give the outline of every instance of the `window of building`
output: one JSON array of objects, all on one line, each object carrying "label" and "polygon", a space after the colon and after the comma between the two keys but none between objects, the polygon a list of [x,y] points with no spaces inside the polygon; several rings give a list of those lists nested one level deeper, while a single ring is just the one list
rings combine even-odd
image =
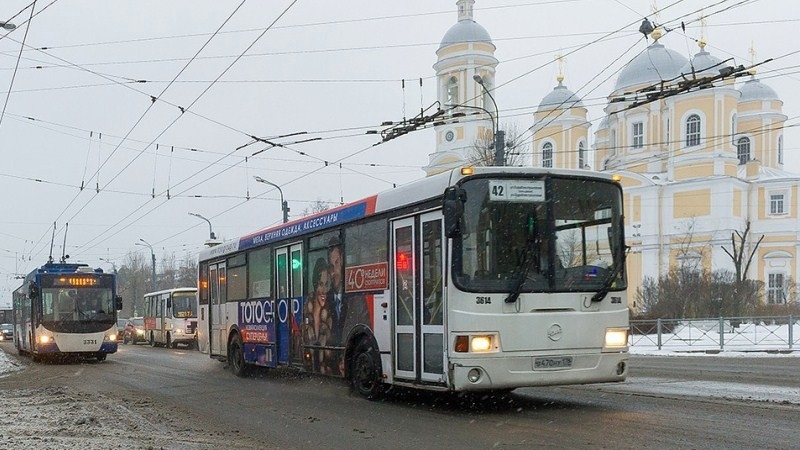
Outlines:
[{"label": "window of building", "polygon": [[736,145],[736,140],[735,136],[737,131],[737,125],[736,127],[737,119],[737,115],[734,113],[731,118],[730,131],[731,141],[730,139],[731,145]]},{"label": "window of building", "polygon": [[782,135],[778,137],[778,164],[783,164],[784,162],[784,154],[783,141],[783,137]]},{"label": "window of building", "polygon": [[784,273],[768,273],[767,300],[767,304],[785,304],[786,300],[784,281]]},{"label": "window of building", "polygon": [[695,146],[700,145],[701,129],[701,121],[700,117],[696,114],[692,114],[687,118],[686,123],[686,138],[685,142],[687,147]]},{"label": "window of building", "polygon": [[784,194],[770,194],[769,199],[769,213],[772,215],[780,215],[785,214],[785,198]]},{"label": "window of building", "polygon": [[578,144],[578,167],[579,169],[583,169],[586,165],[585,158],[585,144],[582,140]]},{"label": "window of building", "polygon": [[632,148],[637,149],[643,148],[644,144],[644,126],[643,122],[636,122],[632,124]]},{"label": "window of building", "polygon": [[446,89],[446,95],[447,93],[446,101],[447,105],[455,105],[459,104],[458,85],[458,79],[454,76],[449,78]]},{"label": "window of building", "polygon": [[548,142],[542,145],[542,167],[551,168],[553,167],[553,147],[552,143]]},{"label": "window of building", "polygon": [[737,140],[737,155],[739,160],[739,164],[746,164],[750,159],[750,139],[746,137],[742,137]]}]

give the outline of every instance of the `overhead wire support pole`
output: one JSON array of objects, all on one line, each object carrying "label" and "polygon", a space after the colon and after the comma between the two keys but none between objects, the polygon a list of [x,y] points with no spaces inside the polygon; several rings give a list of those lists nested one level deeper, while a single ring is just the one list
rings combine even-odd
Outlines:
[{"label": "overhead wire support pole", "polygon": [[281,200],[282,211],[283,217],[283,223],[288,223],[288,213],[290,210],[288,206],[288,202],[284,198],[282,190],[278,185],[273,183],[258,176],[254,176],[255,181],[262,183],[267,184],[276,188],[279,192]]},{"label": "overhead wire support pole", "polygon": [[499,121],[499,109],[494,98],[489,89],[485,86],[484,81],[479,74],[475,74],[473,78],[482,88],[485,93],[489,96],[495,108],[494,118],[490,113],[489,115],[493,122],[494,134],[494,145],[495,149],[494,166],[505,166],[505,135],[504,131],[499,129],[500,126]]}]

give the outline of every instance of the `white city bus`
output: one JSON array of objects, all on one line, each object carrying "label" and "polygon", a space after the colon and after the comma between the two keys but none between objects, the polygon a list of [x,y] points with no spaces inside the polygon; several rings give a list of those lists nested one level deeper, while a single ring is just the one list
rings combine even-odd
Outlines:
[{"label": "white city bus", "polygon": [[527,168],[485,167],[456,169],[311,216],[256,232],[201,251],[199,262],[199,328],[201,350],[230,364],[235,374],[242,376],[251,366],[296,366],[308,371],[346,377],[360,394],[373,399],[389,384],[436,390],[510,390],[518,387],[623,381],[627,374],[629,324],[626,293],[624,224],[621,186],[610,176],[593,172]]},{"label": "white city bus", "polygon": [[190,346],[196,345],[197,337],[197,287],[183,287],[163,290],[144,294],[144,327],[145,337],[151,347],[162,345],[172,349],[179,344]]}]

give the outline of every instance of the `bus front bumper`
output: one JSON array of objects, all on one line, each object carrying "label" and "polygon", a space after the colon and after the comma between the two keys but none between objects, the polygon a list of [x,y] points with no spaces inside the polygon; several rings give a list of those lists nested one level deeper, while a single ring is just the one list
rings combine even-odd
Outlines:
[{"label": "bus front bumper", "polygon": [[458,391],[471,391],[505,389],[524,387],[594,383],[607,382],[620,382],[626,379],[628,371],[628,352],[618,352],[616,353],[591,353],[550,356],[541,355],[533,356],[516,356],[452,359],[449,367],[451,389]]}]

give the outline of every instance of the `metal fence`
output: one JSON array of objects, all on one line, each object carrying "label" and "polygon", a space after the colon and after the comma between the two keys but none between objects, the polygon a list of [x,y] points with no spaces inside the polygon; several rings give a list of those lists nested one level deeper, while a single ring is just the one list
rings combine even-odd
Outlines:
[{"label": "metal fence", "polygon": [[726,317],[699,319],[677,319],[631,320],[631,330],[629,344],[631,348],[680,351],[785,351],[800,350],[800,318],[789,316],[742,317]]}]

